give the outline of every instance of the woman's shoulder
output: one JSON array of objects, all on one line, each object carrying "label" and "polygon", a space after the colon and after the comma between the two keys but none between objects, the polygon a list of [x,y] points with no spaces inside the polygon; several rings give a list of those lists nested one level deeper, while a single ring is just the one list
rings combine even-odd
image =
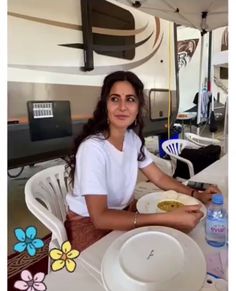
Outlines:
[{"label": "woman's shoulder", "polygon": [[96,134],[98,135],[94,135],[90,136],[83,141],[81,145],[85,146],[85,147],[89,146],[93,146],[102,147],[104,146],[105,140],[104,136],[101,134]]},{"label": "woman's shoulder", "polygon": [[90,151],[88,150],[97,151],[103,151],[104,147],[105,140],[103,136],[99,134],[97,135],[93,135],[85,139],[80,145],[77,152],[78,154],[78,151],[84,151],[88,153]]},{"label": "woman's shoulder", "polygon": [[88,166],[93,165],[101,165],[105,163],[107,154],[104,145],[104,139],[100,138],[100,139],[96,136],[91,136],[82,142],[79,147],[76,154],[76,163],[82,165],[87,164]]},{"label": "woman's shoulder", "polygon": [[140,142],[141,144],[141,140],[140,138],[134,130],[130,129],[127,131],[127,138],[131,141],[139,144]]}]

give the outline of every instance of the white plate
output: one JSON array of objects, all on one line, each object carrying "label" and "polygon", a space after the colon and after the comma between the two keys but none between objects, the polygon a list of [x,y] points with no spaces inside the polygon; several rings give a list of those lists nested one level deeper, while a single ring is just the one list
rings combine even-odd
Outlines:
[{"label": "white plate", "polygon": [[198,245],[187,235],[177,230],[171,228],[158,226],[150,226],[146,227],[142,227],[126,232],[114,241],[107,250],[102,261],[101,271],[103,283],[106,290],[113,291],[200,291],[203,285],[206,277],[206,262],[202,252]]},{"label": "white plate", "polygon": [[164,201],[172,200],[173,201],[177,201],[184,204],[184,205],[188,205],[201,204],[201,209],[200,209],[203,213],[204,214],[202,218],[201,219],[202,221],[205,217],[207,211],[205,206],[202,202],[195,198],[188,195],[183,194],[170,190],[171,191],[156,192],[150,193],[143,196],[137,201],[137,205],[136,206],[139,213],[144,213],[148,214],[155,213],[163,213],[164,211],[159,208],[157,206],[159,202]]}]

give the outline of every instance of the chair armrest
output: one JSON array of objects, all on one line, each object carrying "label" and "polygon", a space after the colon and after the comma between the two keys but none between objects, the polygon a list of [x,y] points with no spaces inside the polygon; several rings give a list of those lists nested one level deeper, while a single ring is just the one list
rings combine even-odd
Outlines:
[{"label": "chair armrest", "polygon": [[194,168],[192,162],[189,160],[184,158],[177,155],[171,154],[169,154],[169,155],[177,160],[179,160],[187,164],[189,171],[190,177],[194,176]]},{"label": "chair armrest", "polygon": [[53,238],[55,233],[55,237],[57,237],[59,241],[58,242],[60,246],[62,243],[68,239],[67,236],[66,230],[64,224],[55,216],[49,211],[40,203],[39,202],[32,198],[30,194],[28,194],[28,190],[26,188],[25,197],[26,204],[28,208],[52,233]]},{"label": "chair armrest", "polygon": [[217,139],[207,137],[199,136],[195,134],[189,133],[185,133],[185,138],[191,142],[199,146],[206,146],[211,144],[216,145],[221,145],[221,141]]}]

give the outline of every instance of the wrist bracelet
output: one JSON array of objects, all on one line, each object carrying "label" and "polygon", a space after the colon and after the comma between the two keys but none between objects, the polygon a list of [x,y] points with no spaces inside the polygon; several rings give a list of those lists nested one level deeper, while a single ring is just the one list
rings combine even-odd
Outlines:
[{"label": "wrist bracelet", "polygon": [[136,211],[134,217],[134,222],[133,220],[134,228],[136,228],[137,220],[138,211]]}]

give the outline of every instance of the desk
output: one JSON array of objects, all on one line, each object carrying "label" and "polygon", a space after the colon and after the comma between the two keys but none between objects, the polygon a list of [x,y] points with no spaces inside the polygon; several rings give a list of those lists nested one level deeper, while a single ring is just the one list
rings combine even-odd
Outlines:
[{"label": "desk", "polygon": [[[105,290],[102,285],[101,277],[100,273],[102,258],[110,244],[124,232],[122,231],[113,231],[95,243],[81,253],[77,260],[78,265],[74,273],[70,274],[64,270],[55,273],[51,272],[46,276],[45,283],[47,285],[48,291],[65,291],[63,290],[76,291],[80,290],[87,291],[103,291]],[[191,180],[207,182],[218,184],[226,199],[228,195],[227,181],[228,157],[226,154],[219,160],[191,178]],[[205,238],[204,222],[200,222],[196,228],[189,234],[198,244],[202,250],[205,256],[219,250],[219,248],[213,248],[206,243]],[[214,291],[208,285],[201,290],[204,291]],[[227,247],[222,247],[227,250]],[[218,289],[223,290],[227,289]]]}]

